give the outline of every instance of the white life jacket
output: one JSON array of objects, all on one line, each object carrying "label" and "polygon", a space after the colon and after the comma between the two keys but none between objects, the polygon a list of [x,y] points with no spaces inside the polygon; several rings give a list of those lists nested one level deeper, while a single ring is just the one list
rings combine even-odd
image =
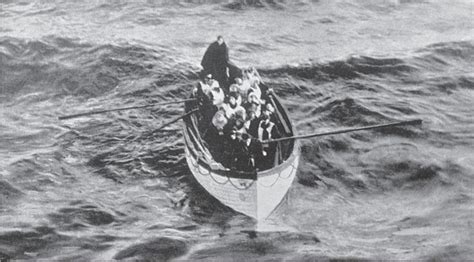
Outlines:
[{"label": "white life jacket", "polygon": [[272,130],[274,126],[274,123],[270,122],[269,121],[268,127],[264,129],[261,125],[262,125],[263,120],[261,121],[260,122],[258,128],[258,137],[260,141],[269,140],[267,139],[272,139]]},{"label": "white life jacket", "polygon": [[218,110],[215,114],[212,119],[212,123],[216,128],[218,130],[223,130],[228,121],[226,117],[225,116],[225,112],[221,111],[223,110]]},{"label": "white life jacket", "polygon": [[232,108],[229,103],[225,103],[221,105],[224,110],[227,118],[229,119],[236,115],[237,113],[241,115],[242,115],[243,119],[247,118],[246,117],[245,109],[241,106],[237,105],[236,107]]},{"label": "white life jacket", "polygon": [[[261,125],[263,121],[262,120],[259,124],[258,129],[258,137],[260,141],[262,141],[272,139],[272,130],[274,127],[274,123],[270,122],[267,128],[262,128]],[[262,152],[263,156],[267,156],[269,152],[268,151],[270,147],[270,144],[266,143],[264,144],[262,144]]]},{"label": "white life jacket", "polygon": [[[208,97],[210,96],[211,86],[202,81],[198,81],[200,82],[198,83],[202,90],[204,94]],[[195,87],[193,90],[193,95],[196,96],[198,88],[199,87]]]},{"label": "white life jacket", "polygon": [[220,87],[219,84],[219,82],[213,79],[211,79],[211,82],[210,87],[212,88],[216,87]]},{"label": "white life jacket", "polygon": [[248,89],[247,100],[248,101],[250,100],[249,97],[250,94],[253,93],[257,96],[258,99],[261,99],[261,95],[262,95],[261,89],[257,86],[256,88],[250,88]]},{"label": "white life jacket", "polygon": [[207,84],[201,81],[199,83],[205,95],[206,94],[208,97],[209,95],[209,94],[211,90],[211,86],[210,86]]},{"label": "white life jacket", "polygon": [[245,99],[243,100],[248,101],[247,99],[248,93],[251,87],[251,84],[249,80],[248,79],[244,79],[241,85],[238,86],[238,88],[240,95]]}]

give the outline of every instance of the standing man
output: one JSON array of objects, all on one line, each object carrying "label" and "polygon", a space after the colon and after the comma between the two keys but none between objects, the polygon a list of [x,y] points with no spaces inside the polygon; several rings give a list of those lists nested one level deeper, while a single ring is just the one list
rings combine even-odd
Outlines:
[{"label": "standing man", "polygon": [[[271,113],[265,110],[262,113],[261,117],[262,119],[259,124],[257,132],[258,132],[258,140],[262,141],[274,139],[281,137],[279,132],[277,128],[274,123],[270,121],[270,115]],[[262,145],[262,160],[264,160],[260,163],[262,169],[267,169],[272,167],[275,161],[276,145],[275,143],[267,143]]]},{"label": "standing man", "polygon": [[201,64],[204,70],[205,75],[212,74],[214,78],[218,81],[221,87],[224,91],[228,91],[228,66],[229,58],[228,49],[223,37],[222,36],[218,36],[216,41],[211,44],[207,49],[202,59]]}]

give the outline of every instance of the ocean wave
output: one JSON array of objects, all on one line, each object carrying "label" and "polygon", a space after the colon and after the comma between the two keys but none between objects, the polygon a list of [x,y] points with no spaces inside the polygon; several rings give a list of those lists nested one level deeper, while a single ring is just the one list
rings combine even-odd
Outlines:
[{"label": "ocean wave", "polygon": [[[37,227],[32,230],[25,230],[9,231],[0,233],[0,244],[12,247],[8,251],[8,255],[5,255],[6,259],[12,258],[19,259],[33,259],[36,252],[46,248],[52,248],[60,242],[68,241],[72,238],[58,233],[52,228],[45,226]],[[0,251],[0,259],[3,255]]]},{"label": "ocean wave", "polygon": [[387,118],[379,112],[368,108],[363,105],[363,103],[357,101],[353,98],[347,97],[345,98],[339,98],[332,101],[327,102],[316,108],[312,111],[312,115],[318,115],[320,120],[327,123],[332,122],[337,124],[338,126],[343,125],[351,126],[358,125],[365,125],[377,123],[383,120],[387,120]]},{"label": "ocean wave", "polygon": [[166,50],[154,50],[134,45],[94,45],[81,42],[75,39],[49,37],[45,39],[31,41],[12,38],[0,38],[0,55],[2,59],[0,69],[5,73],[0,80],[2,87],[0,94],[8,97],[25,94],[33,91],[48,92],[52,97],[69,95],[78,96],[95,97],[113,90],[122,82],[140,80],[144,78],[150,79],[149,84],[165,85],[178,82],[190,75],[189,71],[174,73],[171,68],[176,68],[176,63]]},{"label": "ocean wave", "polygon": [[13,186],[9,183],[6,181],[2,179],[0,179],[0,195],[1,203],[7,203],[8,200],[11,200],[19,197],[23,194],[22,191]]},{"label": "ocean wave", "polygon": [[474,57],[474,43],[470,41],[460,41],[456,42],[444,42],[432,44],[417,51],[422,53],[427,52],[428,54],[441,55],[442,57],[453,58],[457,58],[468,61],[472,60]]},{"label": "ocean wave", "polygon": [[225,7],[232,10],[240,10],[248,8],[263,8],[280,9],[284,9],[287,4],[288,1],[280,0],[235,0],[230,3],[224,4]]},{"label": "ocean wave", "polygon": [[311,80],[317,83],[340,79],[355,79],[370,75],[379,76],[397,76],[409,74],[417,70],[415,67],[411,66],[403,60],[398,58],[381,58],[362,56],[353,56],[343,60],[333,61],[326,63],[314,63],[310,65],[292,66],[288,66],[272,69],[263,69],[262,72],[271,76],[288,75],[302,79],[306,79]]},{"label": "ocean wave", "polygon": [[415,51],[411,57],[381,57],[359,56],[351,56],[342,60],[323,62],[314,62],[309,64],[291,65],[286,65],[274,68],[261,68],[261,72],[271,77],[291,76],[297,79],[302,79],[311,80],[316,83],[320,83],[340,79],[352,79],[361,78],[369,76],[404,78],[409,76],[418,74],[427,70],[431,71],[434,69],[442,70],[448,67],[454,66],[463,68],[467,71],[474,58],[474,43],[466,41],[464,42],[453,42],[433,44],[421,49]]},{"label": "ocean wave", "polygon": [[151,261],[155,260],[166,261],[181,256],[187,252],[189,248],[188,244],[185,241],[178,239],[166,237],[158,237],[139,244],[134,245],[130,246],[125,249],[118,252],[113,258],[119,260],[135,258],[140,260]]},{"label": "ocean wave", "polygon": [[457,42],[443,42],[430,45],[420,49],[415,52],[411,63],[422,71],[443,71],[448,67],[457,69],[461,71],[469,71],[469,68],[472,67],[472,62],[474,59],[474,42],[468,41],[461,41]]}]

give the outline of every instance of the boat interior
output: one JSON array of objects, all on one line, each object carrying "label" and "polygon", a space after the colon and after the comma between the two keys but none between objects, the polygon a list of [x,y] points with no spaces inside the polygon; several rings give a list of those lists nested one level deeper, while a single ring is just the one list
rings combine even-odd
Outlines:
[{"label": "boat interior", "polygon": [[[295,145],[295,141],[291,139],[283,141],[275,142],[275,151],[273,163],[268,167],[262,170],[257,168],[251,171],[225,167],[218,159],[223,152],[216,151],[212,145],[216,141],[211,141],[203,139],[206,131],[202,124],[202,115],[197,109],[196,113],[192,113],[188,117],[184,118],[185,125],[184,130],[185,141],[187,149],[192,157],[203,167],[215,173],[229,177],[246,178],[251,178],[255,179],[258,174],[276,168],[287,160],[293,153]],[[278,130],[280,137],[288,137],[293,136],[293,129],[287,113],[285,109],[280,102],[279,98],[271,91],[266,98],[272,104],[275,109],[274,116],[275,122],[275,126]],[[197,101],[190,101],[185,103],[185,107],[186,113],[190,112],[199,108]],[[263,94],[269,88],[264,84],[259,84]]]}]

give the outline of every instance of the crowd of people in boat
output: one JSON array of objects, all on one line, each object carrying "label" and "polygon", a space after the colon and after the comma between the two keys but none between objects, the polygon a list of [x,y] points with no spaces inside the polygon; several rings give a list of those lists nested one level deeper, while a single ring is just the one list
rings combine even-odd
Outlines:
[{"label": "crowd of people in boat", "polygon": [[274,143],[260,143],[264,141],[281,137],[275,124],[277,119],[274,106],[269,95],[271,91],[261,86],[261,79],[255,68],[249,68],[243,71],[242,77],[237,77],[228,87],[220,85],[218,80],[214,79],[212,74],[206,74],[204,79],[200,81],[193,91],[193,95],[197,98],[199,107],[199,127],[202,137],[206,141],[214,159],[227,168],[245,171],[264,170],[274,165],[276,148]]}]

